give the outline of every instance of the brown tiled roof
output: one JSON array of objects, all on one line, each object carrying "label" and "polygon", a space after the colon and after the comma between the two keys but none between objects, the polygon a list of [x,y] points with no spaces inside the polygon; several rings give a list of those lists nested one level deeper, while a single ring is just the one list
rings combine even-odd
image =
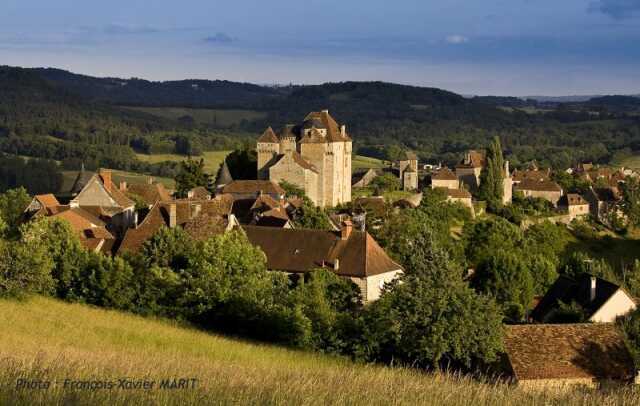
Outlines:
[{"label": "brown tiled roof", "polygon": [[550,181],[550,169],[542,170],[519,170],[515,169],[512,175],[514,182],[521,182],[525,180],[538,181]]},{"label": "brown tiled roof", "polygon": [[99,179],[105,187],[105,189],[119,206],[124,209],[130,207],[135,206],[135,203],[130,199],[121,191],[119,189],[112,181],[105,185],[105,180],[102,175],[97,175]]},{"label": "brown tiled roof", "polygon": [[550,181],[538,181],[529,179],[525,179],[518,184],[513,186],[515,189],[520,190],[543,191],[558,192],[562,192],[562,188],[556,182]]},{"label": "brown tiled roof", "polygon": [[262,216],[267,217],[271,217],[289,220],[289,217],[285,209],[281,207],[277,207],[262,213]]},{"label": "brown tiled roof", "polygon": [[251,205],[250,210],[264,209],[265,208],[272,209],[280,206],[279,202],[267,194],[260,194],[256,199],[252,206]]},{"label": "brown tiled roof", "polygon": [[220,215],[200,215],[184,224],[185,231],[193,238],[197,240],[206,240],[212,236],[224,233],[228,224],[228,217]]},{"label": "brown tiled roof", "polygon": [[461,162],[456,167],[463,167],[480,168],[484,166],[485,160],[485,155],[484,151],[469,150]]},{"label": "brown tiled roof", "polygon": [[443,167],[432,175],[432,180],[458,180],[458,178],[449,168],[445,167]]},{"label": "brown tiled roof", "polygon": [[316,120],[322,123],[323,127],[327,129],[327,138],[329,142],[342,142],[351,140],[348,135],[342,136],[340,127],[327,110],[325,110],[318,112],[312,112],[307,115],[304,120],[306,121],[311,120]]},{"label": "brown tiled roof", "polygon": [[360,197],[356,199],[353,203],[353,207],[354,211],[360,212],[365,211],[369,211],[377,215],[383,215],[387,207],[384,197],[380,196],[374,196],[372,197]]},{"label": "brown tiled roof", "polygon": [[45,194],[41,195],[35,195],[34,197],[40,204],[46,208],[60,206],[59,202],[53,194]]},{"label": "brown tiled roof", "polygon": [[615,379],[627,380],[633,378],[634,374],[633,360],[626,347],[623,336],[615,324],[602,323],[586,324],[548,324],[506,326],[504,340],[506,352],[516,380],[553,379],[576,379],[580,378]]},{"label": "brown tiled roof", "polygon": [[[211,195],[207,189],[205,187],[201,186],[197,186],[189,191],[189,198],[197,200],[208,199]],[[164,199],[167,200],[169,199]]]},{"label": "brown tiled roof", "polygon": [[58,218],[67,220],[75,231],[80,232],[86,229],[90,229],[93,227],[104,227],[106,224],[102,220],[85,210],[80,208],[70,208],[54,215],[51,217]]},{"label": "brown tiled roof", "polygon": [[203,220],[197,218],[201,216],[218,217],[227,217],[231,212],[233,201],[229,196],[224,196],[213,199],[200,201],[188,200],[179,200],[167,202],[157,202],[151,209],[143,221],[135,229],[128,229],[122,242],[118,250],[119,254],[125,251],[135,252],[141,248],[145,241],[149,239],[163,226],[170,226],[169,220],[170,206],[175,203],[176,209],[176,225],[188,228],[188,223],[196,219],[198,219],[198,224],[192,225],[191,229],[194,235],[200,233],[204,230],[212,230],[213,228],[211,221]]},{"label": "brown tiled roof", "polygon": [[280,185],[272,181],[266,180],[234,180],[234,181],[224,186],[223,193],[255,193],[257,194],[261,192],[265,193],[282,195],[286,194]]},{"label": "brown tiled roof", "polygon": [[453,189],[441,187],[438,187],[437,190],[442,190],[449,197],[459,199],[469,199],[473,196],[466,190],[462,189]]},{"label": "brown tiled roof", "polygon": [[391,259],[368,233],[353,230],[347,239],[342,240],[339,233],[329,231],[302,229],[286,229],[252,226],[242,227],[250,241],[261,248],[267,256],[267,264],[269,269],[291,272],[307,272],[325,266],[333,269],[338,259],[338,268],[335,273],[342,276],[365,277],[403,269]]},{"label": "brown tiled roof", "polygon": [[268,127],[264,132],[258,139],[257,142],[264,143],[279,143],[279,140],[272,128],[273,127]]},{"label": "brown tiled roof", "polygon": [[159,183],[152,184],[146,183],[142,183],[138,184],[132,184],[127,186],[127,193],[130,193],[140,197],[146,203],[149,205],[153,205],[156,201],[166,201],[171,200],[171,196],[165,188],[163,184]]}]

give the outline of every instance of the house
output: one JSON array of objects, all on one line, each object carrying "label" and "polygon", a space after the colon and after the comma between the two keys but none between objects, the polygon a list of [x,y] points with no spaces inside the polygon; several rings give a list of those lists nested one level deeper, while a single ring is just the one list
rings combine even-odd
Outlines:
[{"label": "house", "polygon": [[455,189],[460,189],[460,181],[458,177],[448,167],[444,167],[439,170],[433,173],[431,177],[431,188],[434,189],[438,188]]},{"label": "house", "polygon": [[261,195],[268,195],[275,200],[279,200],[283,199],[286,193],[284,189],[276,182],[269,180],[234,180],[222,188],[222,194],[227,194],[232,196],[235,201],[240,200],[249,199],[254,200]]},{"label": "house", "polygon": [[107,220],[109,230],[113,232],[117,235],[123,234],[126,229],[134,225],[136,221],[135,214],[135,202],[126,196],[126,183],[122,183],[119,187],[116,187],[112,180],[112,174],[111,170],[101,169],[98,174],[92,175],[88,181],[80,191],[69,203],[69,206],[73,208],[81,208]]},{"label": "house", "polygon": [[274,228],[253,226],[244,226],[243,229],[251,243],[261,248],[267,258],[267,266],[269,270],[286,272],[292,275],[299,275],[320,268],[330,269],[338,275],[352,281],[360,288],[363,302],[370,302],[379,298],[385,284],[399,277],[403,272],[402,267],[393,261],[367,232],[353,230],[352,222],[346,221],[339,232],[319,230]]},{"label": "house", "polygon": [[404,198],[398,200],[393,203],[393,207],[403,209],[412,208],[416,208],[422,203],[423,193],[416,193]]},{"label": "house", "polygon": [[310,200],[319,207],[331,207],[351,201],[352,153],[352,141],[346,131],[346,126],[338,124],[326,109],[321,111],[308,113],[302,123],[286,125],[277,135],[270,126],[257,140],[257,176],[259,180],[286,181],[302,189]]},{"label": "house", "polygon": [[600,278],[588,274],[584,274],[575,279],[564,276],[560,276],[532,311],[531,317],[534,321],[543,323],[552,321],[561,303],[568,304],[575,303],[583,309],[586,320],[590,322],[602,322],[607,323],[615,321],[617,317],[625,315],[634,310],[637,305],[633,298],[622,288],[617,285]]},{"label": "house", "polygon": [[472,198],[471,194],[467,191],[463,189],[436,188],[443,192],[446,197],[446,201],[451,202],[455,202],[459,203],[468,208],[473,216],[475,216],[475,210],[473,205]]},{"label": "house", "polygon": [[526,180],[531,181],[539,181],[539,182],[551,180],[551,171],[549,168],[545,169],[538,169],[536,165],[533,168],[522,170],[517,169],[513,171],[512,177],[514,185],[516,185]]},{"label": "house", "polygon": [[142,201],[150,208],[158,201],[168,201],[172,199],[171,195],[162,183],[154,183],[153,178],[149,177],[147,183],[131,184],[129,185],[125,183],[123,184],[126,195],[133,200],[139,199]]},{"label": "house", "polygon": [[633,359],[626,346],[623,335],[614,324],[542,324],[505,326],[504,342],[506,359],[505,371],[515,384],[525,390],[569,389],[574,386],[601,387],[634,382],[636,375]]},{"label": "house", "polygon": [[478,191],[480,184],[480,176],[485,163],[485,152],[483,151],[470,150],[465,155],[461,162],[455,167],[455,172],[458,178],[472,191]]},{"label": "house", "polygon": [[588,216],[590,213],[590,208],[589,204],[581,195],[577,194],[569,193],[561,198],[559,205],[567,210],[569,216],[569,220],[571,221],[577,218],[582,218]]},{"label": "house", "polygon": [[201,186],[197,186],[187,192],[187,199],[200,200],[206,200],[211,199],[211,195],[210,193],[205,187]]},{"label": "house", "polygon": [[563,194],[563,190],[556,182],[548,180],[547,181],[543,181],[528,179],[524,179],[514,186],[514,191],[522,193],[524,197],[541,198],[550,202],[555,206],[557,206]]},{"label": "house", "polygon": [[116,238],[106,229],[106,224],[103,220],[91,213],[79,207],[72,207],[68,205],[63,205],[51,194],[44,195],[36,195],[27,207],[24,214],[25,221],[41,217],[47,217],[60,219],[68,223],[73,231],[76,232],[83,246],[89,250],[96,252],[102,252],[110,255],[115,244]]},{"label": "house", "polygon": [[379,170],[371,168],[364,172],[360,172],[356,173],[352,176],[352,188],[364,188],[368,186],[374,179],[383,173]]},{"label": "house", "polygon": [[615,215],[621,218],[624,218],[624,214],[619,207],[619,203],[621,199],[620,193],[617,187],[590,187],[590,188],[585,195],[585,199],[589,202],[591,216],[597,220],[604,223],[608,223],[611,216]]},{"label": "house", "polygon": [[126,252],[134,253],[140,250],[144,243],[151,238],[163,227],[173,228],[182,227],[192,237],[196,239],[205,239],[229,230],[239,225],[237,221],[231,212],[233,201],[228,195],[200,201],[185,199],[163,202],[156,202],[142,222],[137,227],[128,229],[116,253],[120,255]]}]

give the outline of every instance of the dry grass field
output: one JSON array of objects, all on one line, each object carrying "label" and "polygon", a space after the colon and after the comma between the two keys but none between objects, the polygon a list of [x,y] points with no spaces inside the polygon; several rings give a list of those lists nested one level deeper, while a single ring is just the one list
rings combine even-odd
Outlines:
[{"label": "dry grass field", "polygon": [[[630,389],[609,394],[581,391],[562,394],[546,393],[528,394],[506,384],[484,384],[465,377],[424,373],[414,370],[354,364],[347,360],[226,338],[197,331],[177,324],[38,297],[20,302],[0,299],[0,405],[206,405],[210,404],[345,405],[538,405],[631,405],[640,403],[640,395]],[[159,387],[162,381],[175,379],[190,379],[182,388]],[[147,389],[134,387],[138,382],[147,380]],[[22,385],[31,387],[17,389],[17,384],[22,378]],[[115,386],[108,390],[109,382]]]}]

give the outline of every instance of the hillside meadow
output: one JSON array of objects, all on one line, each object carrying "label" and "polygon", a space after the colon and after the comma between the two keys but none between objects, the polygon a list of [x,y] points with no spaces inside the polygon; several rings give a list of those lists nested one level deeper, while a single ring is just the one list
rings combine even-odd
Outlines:
[{"label": "hillside meadow", "polygon": [[[530,394],[506,384],[484,384],[466,377],[424,373],[416,370],[355,364],[347,360],[211,335],[168,321],[156,320],[39,297],[33,297],[22,301],[0,300],[0,324],[3,328],[0,337],[0,404],[33,405],[41,404],[64,405],[107,404],[111,405],[282,404],[309,405],[339,404],[354,405],[420,404],[435,405],[623,405],[640,403],[640,394],[630,389],[610,393],[584,392]],[[110,389],[77,389],[87,385],[84,381],[100,382],[104,387],[111,381],[114,387]],[[171,389],[171,384],[159,389],[162,380],[172,383],[174,379],[187,379],[190,384]],[[33,388],[17,390],[16,385],[21,378]],[[134,388],[141,382],[146,381],[148,389]],[[76,389],[64,389],[65,382]]]}]

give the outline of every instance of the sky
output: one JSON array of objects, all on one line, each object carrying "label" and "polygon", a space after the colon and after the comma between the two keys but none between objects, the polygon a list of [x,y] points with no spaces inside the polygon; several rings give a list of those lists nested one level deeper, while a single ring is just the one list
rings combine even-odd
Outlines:
[{"label": "sky", "polygon": [[55,67],[95,76],[137,77],[151,80],[220,79],[267,84],[298,84],[359,80],[377,80],[441,88],[469,95],[579,95],[640,93],[640,0],[238,0],[0,0],[0,65],[32,67]]}]

